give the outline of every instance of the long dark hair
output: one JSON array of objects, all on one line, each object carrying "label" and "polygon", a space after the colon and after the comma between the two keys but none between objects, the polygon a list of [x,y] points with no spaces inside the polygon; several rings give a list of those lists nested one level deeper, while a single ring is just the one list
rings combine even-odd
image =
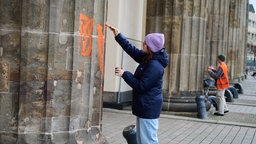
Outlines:
[{"label": "long dark hair", "polygon": [[151,60],[153,56],[153,53],[148,47],[147,45],[148,52],[144,58],[144,62],[147,63]]}]

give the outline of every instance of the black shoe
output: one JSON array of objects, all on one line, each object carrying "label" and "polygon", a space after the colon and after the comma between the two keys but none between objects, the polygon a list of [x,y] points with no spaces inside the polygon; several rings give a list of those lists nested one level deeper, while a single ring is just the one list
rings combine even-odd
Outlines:
[{"label": "black shoe", "polygon": [[217,112],[215,112],[214,115],[220,116],[224,116],[224,114],[221,114]]},{"label": "black shoe", "polygon": [[225,110],[224,113],[228,113],[229,111],[230,110]]}]

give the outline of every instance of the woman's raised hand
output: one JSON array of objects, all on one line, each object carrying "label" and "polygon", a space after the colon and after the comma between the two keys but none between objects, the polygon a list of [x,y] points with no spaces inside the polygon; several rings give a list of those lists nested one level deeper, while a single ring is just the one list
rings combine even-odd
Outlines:
[{"label": "woman's raised hand", "polygon": [[113,32],[114,36],[117,36],[118,34],[118,29],[109,25],[106,23],[105,26],[107,27]]}]

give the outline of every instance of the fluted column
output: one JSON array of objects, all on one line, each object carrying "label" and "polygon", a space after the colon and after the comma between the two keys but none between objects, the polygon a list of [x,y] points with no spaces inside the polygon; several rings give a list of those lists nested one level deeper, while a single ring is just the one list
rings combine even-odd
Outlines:
[{"label": "fluted column", "polygon": [[217,66],[216,57],[220,54],[224,54],[228,57],[226,61],[229,68],[229,77],[231,81],[239,79],[243,76],[244,69],[244,56],[246,45],[245,47],[246,29],[246,17],[247,1],[233,0],[224,1],[218,0],[208,0],[208,8],[209,10],[208,15],[209,15],[207,27],[206,47],[207,47],[205,62],[205,68],[209,65]]},{"label": "fluted column", "polygon": [[246,66],[244,60],[246,60],[246,50],[247,46],[245,42],[247,37],[247,25],[248,17],[247,13],[248,13],[247,9],[248,5],[248,1],[247,0],[243,1],[244,0],[240,0],[238,1],[238,5],[237,14],[238,20],[237,20],[239,24],[238,26],[239,28],[238,32],[237,45],[237,57],[235,63],[235,74],[234,78],[238,79],[241,78],[243,79],[244,77]]},{"label": "fluted column", "polygon": [[189,91],[190,75],[190,63],[188,63],[190,60],[191,49],[192,41],[191,43],[192,35],[192,25],[193,7],[193,1],[189,0],[185,0],[184,2],[183,9],[183,21],[182,26],[181,37],[180,37],[182,41],[181,44],[181,52],[180,61],[181,59],[180,68],[180,74],[179,81],[180,79],[179,87],[179,91],[182,95],[186,95],[185,93]]},{"label": "fluted column", "polygon": [[219,52],[223,49],[219,47],[219,43],[223,42],[219,40],[222,38],[220,37],[219,32],[222,32],[223,25],[221,24],[220,19],[221,13],[221,9],[225,6],[220,7],[221,1],[222,0],[209,0],[207,5],[209,10],[208,11],[208,20],[207,27],[206,48],[206,55],[205,60],[207,65],[205,67],[206,70],[207,66],[211,65],[215,67],[216,67],[217,63],[217,59],[216,59]]},{"label": "fluted column", "polygon": [[230,72],[229,72],[231,80],[232,78],[233,80],[235,73],[235,64],[236,50],[235,52],[236,46],[236,41],[235,41],[237,37],[236,38],[237,32],[237,25],[238,25],[237,21],[237,17],[236,10],[238,7],[237,2],[234,0],[230,0],[229,9],[229,27],[228,44],[227,65],[228,65]]},{"label": "fluted column", "polygon": [[169,88],[168,86],[169,92],[167,96],[168,97],[169,97],[173,94],[175,95],[179,93],[179,80],[180,74],[179,70],[180,64],[180,58],[181,54],[180,49],[181,45],[181,41],[180,36],[181,38],[182,25],[183,1],[177,0],[176,0],[173,2],[173,6],[172,13],[173,13],[172,18],[172,28],[171,26],[172,33],[169,39],[171,39],[171,43],[169,48],[171,52],[169,57],[170,61],[169,73],[165,74],[170,76],[169,81],[166,82],[169,83]]},{"label": "fluted column", "polygon": [[[164,33],[165,37],[165,43],[164,47],[165,47],[170,59],[169,58],[170,61],[168,62],[172,62],[171,58],[172,59],[173,58],[170,54],[173,50],[171,45],[172,39],[173,30],[172,32],[173,19],[173,15],[174,1],[164,0],[157,1],[155,0],[148,0],[147,3],[147,9],[146,28],[146,34],[148,33],[157,32]],[[163,89],[164,95],[169,95],[169,90],[168,90],[171,85],[171,83],[169,83],[169,79],[175,78],[175,75],[174,77],[171,75],[165,74],[164,77],[164,79],[165,81],[163,85]],[[172,69],[169,67],[165,69],[165,73],[169,73]]]},{"label": "fluted column", "polygon": [[171,102],[172,97],[180,98],[185,97],[190,97],[192,100],[197,95],[202,93],[202,79],[204,60],[203,61],[204,53],[205,36],[206,28],[206,2],[198,0],[194,1],[188,0],[175,0],[171,2],[163,0],[164,1],[156,1],[152,0],[148,1],[147,16],[147,33],[152,32],[161,32],[165,33],[165,37],[166,41],[165,46],[169,54],[169,58],[170,62],[165,72],[164,87],[164,110],[173,110]]},{"label": "fluted column", "polygon": [[181,71],[180,78],[181,81],[180,86],[180,92],[185,92],[185,95],[196,95],[201,93],[202,91],[202,82],[203,66],[202,68],[203,63],[202,58],[203,60],[203,50],[202,46],[205,42],[205,37],[204,39],[205,31],[205,26],[206,20],[204,16],[205,14],[205,2],[202,2],[198,0],[194,1],[184,1],[184,8],[182,36],[181,57],[180,73]]}]

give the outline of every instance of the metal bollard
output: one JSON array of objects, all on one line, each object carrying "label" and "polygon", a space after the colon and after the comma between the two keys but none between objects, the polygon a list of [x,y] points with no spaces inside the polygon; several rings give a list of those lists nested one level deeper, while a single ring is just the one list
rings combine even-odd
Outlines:
[{"label": "metal bollard", "polygon": [[123,135],[126,140],[128,144],[137,144],[136,133],[136,126],[134,125],[130,125],[126,127],[123,129]]},{"label": "metal bollard", "polygon": [[208,114],[206,110],[205,97],[206,96],[201,95],[199,97],[198,95],[195,99],[197,106],[197,113],[198,111],[197,117],[201,119],[206,119],[208,116]]}]

